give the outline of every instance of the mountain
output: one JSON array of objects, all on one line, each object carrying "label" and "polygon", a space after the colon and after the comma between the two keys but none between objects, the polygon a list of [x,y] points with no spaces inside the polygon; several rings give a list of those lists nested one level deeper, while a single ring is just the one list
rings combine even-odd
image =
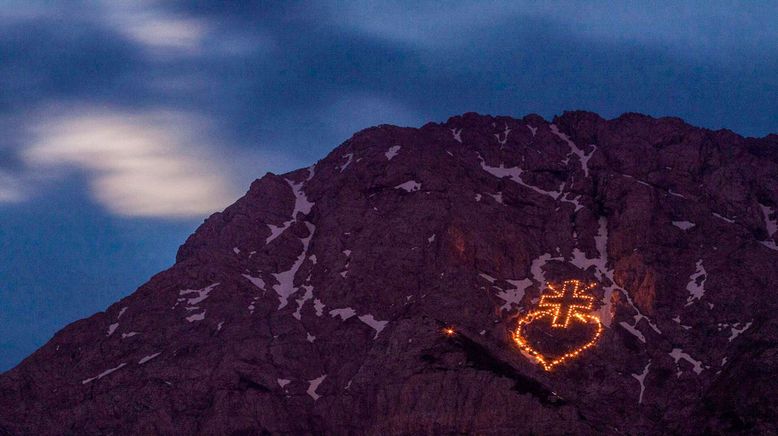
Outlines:
[{"label": "mountain", "polygon": [[630,113],[609,121],[589,112],[567,112],[550,122],[534,114],[520,119],[467,114],[414,129],[383,125],[361,131],[313,166],[281,175],[265,174],[234,205],[209,217],[179,249],[175,265],[102,312],[67,326],[21,364],[0,376],[0,434],[430,434],[451,433],[518,434],[775,433],[778,429],[778,317],[778,134],[756,139],[693,127],[676,118],[656,118]]}]

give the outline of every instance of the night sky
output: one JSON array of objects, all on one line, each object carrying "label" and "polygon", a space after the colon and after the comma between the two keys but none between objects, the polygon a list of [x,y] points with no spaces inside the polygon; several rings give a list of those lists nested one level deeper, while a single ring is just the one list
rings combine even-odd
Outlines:
[{"label": "night sky", "polygon": [[763,136],[778,129],[778,2],[599,2],[353,2],[277,2],[247,6],[242,2],[161,2],[9,0],[0,7],[0,372],[13,367],[68,323],[100,311],[173,263],[177,248],[206,216],[239,199],[252,180],[269,171],[280,173],[312,164],[359,129],[382,123],[415,126],[470,111],[519,117],[536,112],[548,119],[565,110],[584,109],[612,118],[626,112],[678,116],[693,124],[713,129],[726,128],[747,136]]}]

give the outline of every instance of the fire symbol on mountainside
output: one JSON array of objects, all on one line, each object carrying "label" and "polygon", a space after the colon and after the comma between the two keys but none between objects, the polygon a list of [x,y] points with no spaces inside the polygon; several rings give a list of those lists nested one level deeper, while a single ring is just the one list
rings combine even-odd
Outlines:
[{"label": "fire symbol on mountainside", "polygon": [[547,282],[548,292],[541,295],[537,310],[531,311],[519,319],[513,337],[518,347],[536,360],[548,371],[562,363],[578,357],[583,351],[594,346],[602,334],[602,325],[598,317],[590,313],[594,302],[594,297],[585,293],[595,287],[595,283],[585,285],[577,280],[567,280],[558,285]]}]

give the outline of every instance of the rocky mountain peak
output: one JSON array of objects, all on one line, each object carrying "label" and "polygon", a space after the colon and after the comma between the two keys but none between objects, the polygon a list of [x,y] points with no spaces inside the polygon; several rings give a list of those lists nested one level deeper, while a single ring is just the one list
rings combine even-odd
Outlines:
[{"label": "rocky mountain peak", "polygon": [[547,121],[534,113],[521,119],[468,113],[415,129],[384,125],[362,130],[311,167],[280,175],[269,173],[254,182],[241,200],[208,218],[179,249],[176,264],[103,312],[69,325],[20,365],[0,377],[0,434],[93,434],[416,433],[559,434],[775,432],[778,322],[773,314],[778,302],[778,164],[775,135],[746,139],[731,132],[702,130],[677,119],[628,114],[609,121],[591,112],[572,111]]}]

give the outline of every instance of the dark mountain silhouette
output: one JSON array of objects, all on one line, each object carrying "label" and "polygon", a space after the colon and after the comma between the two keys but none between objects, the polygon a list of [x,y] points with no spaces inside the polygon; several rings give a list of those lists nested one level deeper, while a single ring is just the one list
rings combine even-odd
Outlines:
[{"label": "dark mountain silhouette", "polygon": [[[519,119],[466,114],[416,129],[383,125],[361,131],[312,167],[281,175],[268,174],[253,183],[246,195],[224,211],[213,215],[179,248],[176,264],[101,313],[69,325],[18,366],[0,376],[0,434],[250,434],[273,433],[382,434],[515,434],[776,433],[778,409],[778,232],[778,135],[758,139],[692,127],[679,119],[627,114],[610,121],[588,112],[567,112],[550,123],[535,114]],[[542,350],[549,361],[570,353],[576,354],[546,371],[532,351]],[[559,288],[566,279],[597,286],[587,290],[567,287],[554,296],[546,281]],[[592,346],[574,353],[592,338]]]}]

